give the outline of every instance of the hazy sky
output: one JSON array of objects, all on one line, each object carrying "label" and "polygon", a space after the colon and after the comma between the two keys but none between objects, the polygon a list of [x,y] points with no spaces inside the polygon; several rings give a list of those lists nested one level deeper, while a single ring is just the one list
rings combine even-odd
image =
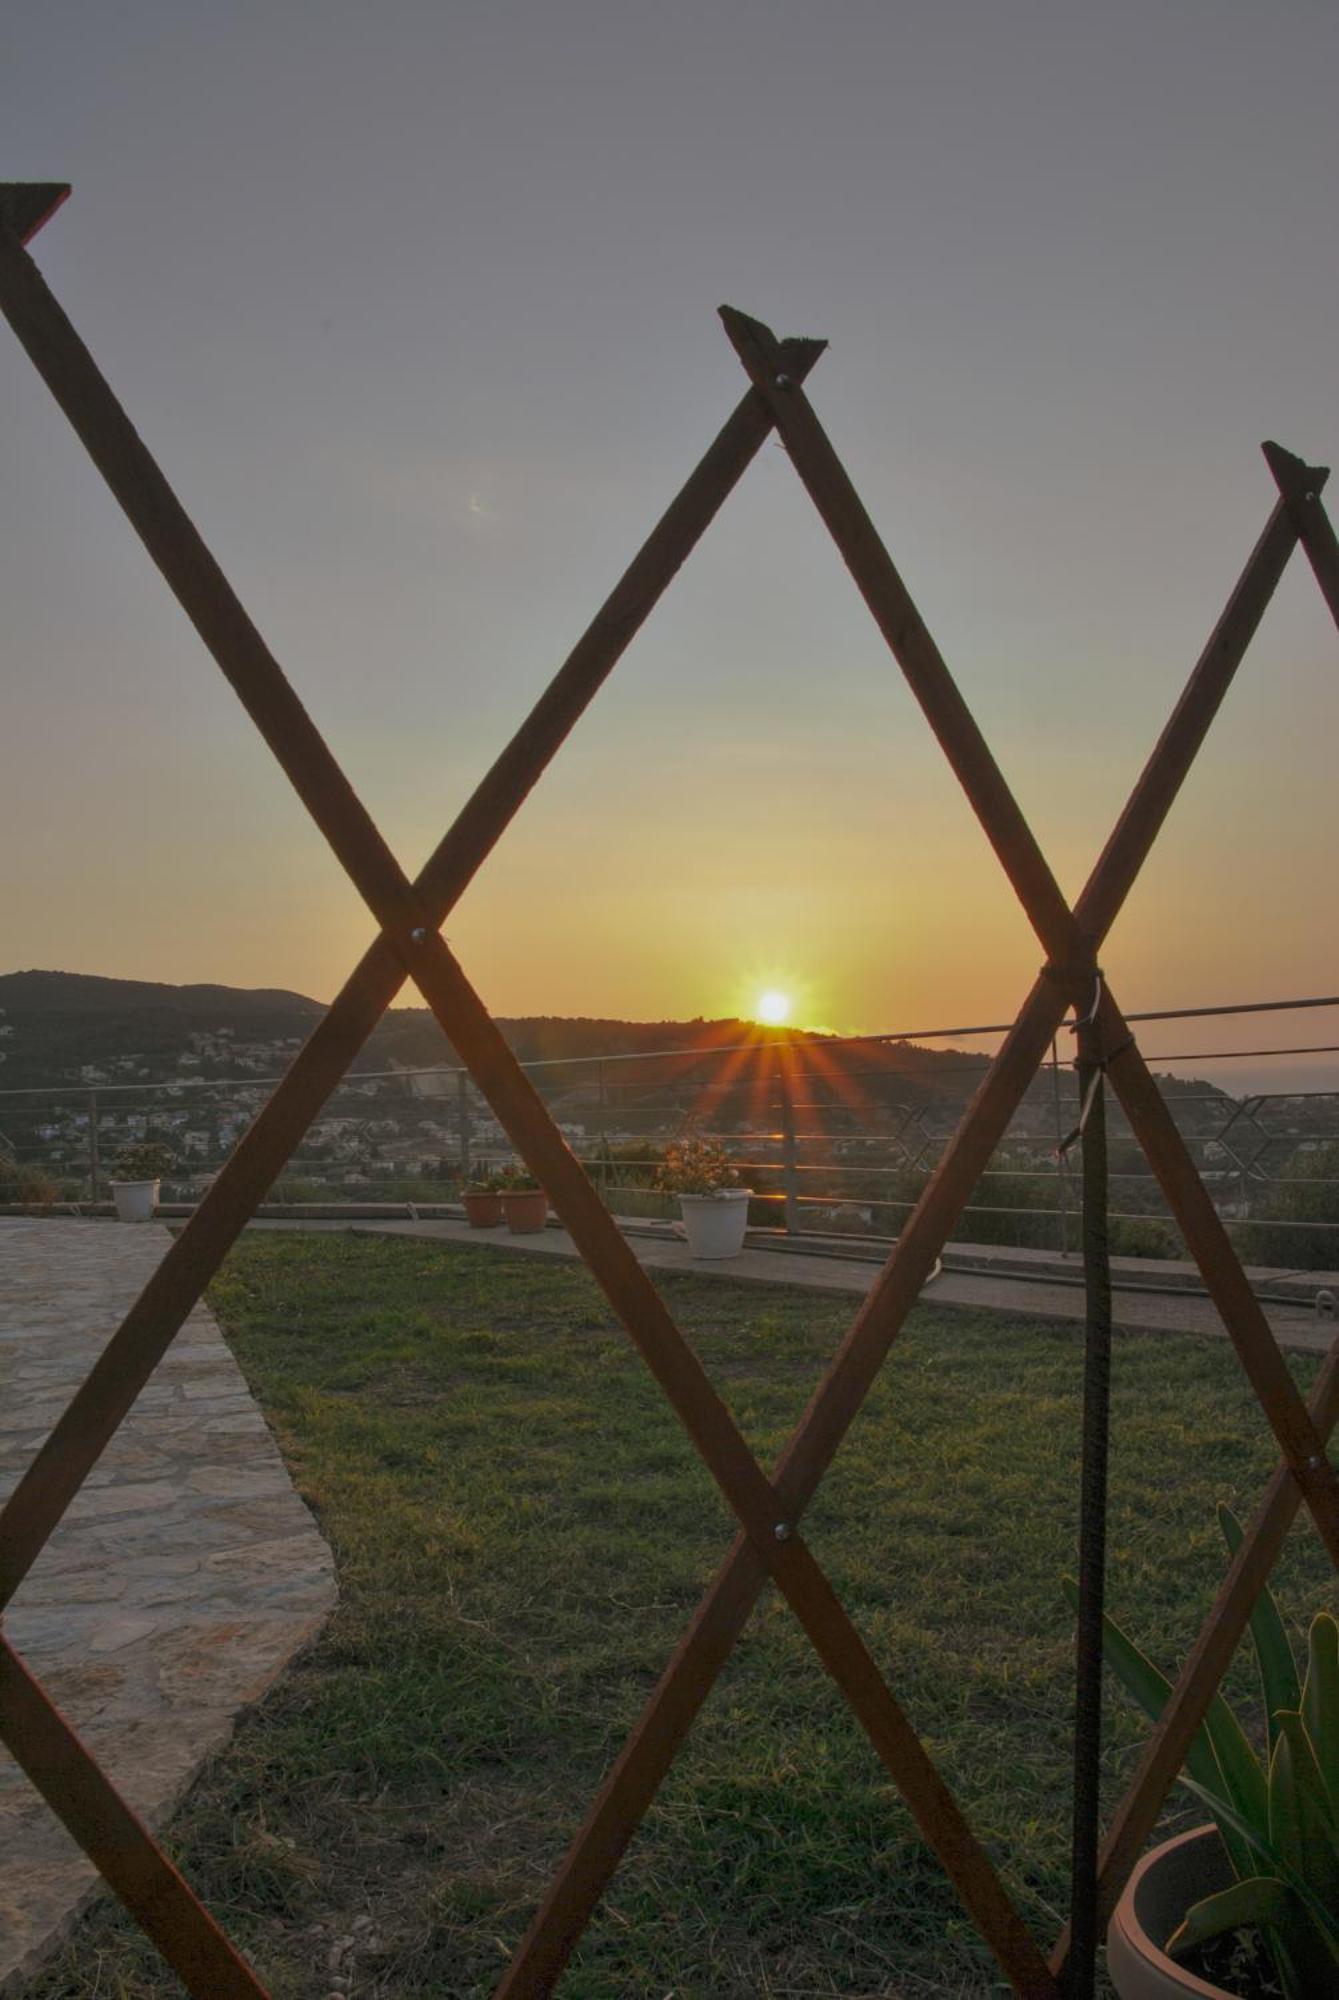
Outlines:
[{"label": "hazy sky", "polygon": [[[415,868],[554,670],[744,386],[714,312],[720,300],[832,343],[810,382],[817,406],[1067,889],[1078,890],[1273,502],[1262,437],[1325,461],[1339,451],[1339,279],[1334,251],[1339,10],[1325,4],[792,4],[792,0],[443,4],[46,4],[0,30],[0,176],[73,181],[74,197],[33,246],[39,263],[404,862]],[[769,445],[446,929],[496,1010],[676,1016],[750,1010],[762,984],[788,987],[803,1021],[846,1029],[912,1027],[1012,1014],[1041,954],[783,452]],[[369,937],[369,921],[8,332],[0,327],[0,562],[7,692],[0,789],[8,832],[0,964],[334,991]],[[1339,847],[1339,642],[1300,555],[1105,959],[1127,1007],[1339,991],[1330,888]]]}]

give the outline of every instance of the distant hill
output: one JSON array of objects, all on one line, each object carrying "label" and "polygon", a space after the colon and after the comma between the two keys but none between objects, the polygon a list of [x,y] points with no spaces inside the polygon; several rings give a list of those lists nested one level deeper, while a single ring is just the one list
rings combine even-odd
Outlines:
[{"label": "distant hill", "polygon": [[[238,989],[220,985],[170,985],[46,971],[0,974],[0,1089],[76,1083],[127,1083],[195,1076],[246,1081],[281,1073],[325,1010],[311,997],[279,989]],[[650,1111],[659,1102],[682,1100],[685,1085],[709,1101],[721,1122],[748,1121],[758,1108],[759,1065],[712,1053],[744,1044],[776,1045],[777,1037],[738,1019],[638,1022],[604,1018],[536,1016],[500,1019],[498,1025],[521,1060],[535,1062],[608,1058],[602,1081],[602,1102]],[[871,1112],[882,1123],[900,1106],[935,1114],[934,1124],[953,1121],[987,1067],[985,1055],[900,1042],[855,1041],[798,1033],[790,1038],[803,1081],[795,1093],[830,1130],[860,1130]],[[353,1065],[356,1070],[414,1069],[458,1060],[426,1008],[391,1009]],[[1028,1099],[1039,1133],[1055,1122],[1048,1077],[1037,1078]],[[570,1085],[559,1071],[546,1078],[546,1095],[562,1097]],[[591,1070],[573,1067],[570,1088],[590,1088]],[[672,1062],[648,1060],[666,1049],[677,1052]],[[1216,1098],[1213,1085],[1194,1086]]]},{"label": "distant hill", "polygon": [[[239,1079],[280,1072],[325,1011],[318,1000],[282,989],[242,989],[210,984],[181,986],[36,970],[0,975],[0,1089],[85,1081],[136,1081],[174,1077],[186,1065],[203,1075]],[[610,1091],[643,1097],[661,1082],[724,1071],[709,1052],[764,1039],[753,1024],[734,1019],[638,1022],[607,1018],[534,1016],[500,1019],[501,1031],[523,1062],[617,1056],[608,1073]],[[921,1049],[909,1044],[845,1044],[817,1036],[796,1036],[797,1043],[827,1049],[832,1076],[854,1070],[873,1077],[896,1076],[918,1096],[960,1099],[984,1067],[980,1056]],[[361,1070],[426,1067],[458,1059],[427,1008],[390,1009],[354,1065]],[[641,1063],[635,1058],[666,1050],[684,1051],[679,1064]]]},{"label": "distant hill", "polygon": [[191,1046],[191,1036],[222,1028],[241,1042],[301,1041],[324,1010],[319,1003],[299,994],[273,989],[247,990],[215,985],[177,986],[48,971],[24,971],[0,977],[0,1087],[9,1088],[78,1080],[86,1065],[105,1070],[138,1057],[135,1068],[124,1072],[129,1078],[170,1076]]}]

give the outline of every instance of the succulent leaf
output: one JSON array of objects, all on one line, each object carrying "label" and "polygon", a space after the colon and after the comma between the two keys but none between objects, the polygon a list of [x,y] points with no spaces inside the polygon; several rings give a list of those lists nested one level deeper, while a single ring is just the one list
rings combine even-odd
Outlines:
[{"label": "succulent leaf", "polygon": [[[1159,1720],[1172,1690],[1168,1679],[1109,1614],[1103,1614],[1103,1652],[1105,1660],[1130,1695],[1155,1724]],[[1200,1726],[1187,1752],[1186,1767],[1206,1792],[1229,1797],[1215,1750],[1206,1727]],[[1062,1579],[1062,1587],[1072,1610],[1077,1611],[1078,1593],[1076,1580],[1067,1576]]]},{"label": "succulent leaf", "polygon": [[1165,1948],[1172,1955],[1188,1950],[1228,1930],[1251,1926],[1286,1922],[1295,1906],[1290,1890],[1278,1877],[1257,1875],[1235,1882],[1228,1888],[1189,1907],[1182,1923],[1168,1939]]},{"label": "succulent leaf", "polygon": [[[1181,1781],[1212,1814],[1238,1880],[1232,1887],[1194,1906],[1167,1946],[1182,1951],[1220,1932],[1245,1925],[1259,1929],[1287,2000],[1339,2000],[1339,1622],[1325,1612],[1312,1621],[1303,1685],[1274,1597],[1263,1587],[1249,1621],[1270,1728],[1268,1768],[1263,1767],[1228,1704],[1216,1693],[1186,1754]],[[1157,1723],[1171,1695],[1170,1682],[1109,1615],[1103,1622],[1104,1657],[1126,1690]],[[1220,1526],[1234,1558],[1243,1543],[1241,1525],[1227,1507],[1219,1507]],[[1071,1608],[1077,1605],[1077,1587],[1063,1580]]]},{"label": "succulent leaf", "polygon": [[[1250,1628],[1260,1674],[1262,1697],[1267,1719],[1271,1754],[1278,1735],[1277,1715],[1280,1710],[1296,1710],[1300,1703],[1300,1686],[1295,1658],[1273,1593],[1265,1586],[1260,1592],[1251,1614]],[[1231,1555],[1235,1558],[1244,1538],[1240,1521],[1226,1504],[1220,1503],[1217,1511],[1220,1526]]]},{"label": "succulent leaf", "polygon": [[1225,1819],[1257,1856],[1256,1872],[1277,1875],[1297,1896],[1326,1940],[1331,1950],[1339,1949],[1339,1909],[1325,1903],[1306,1876],[1295,1869],[1280,1855],[1266,1828],[1251,1823],[1224,1801],[1211,1799],[1193,1780],[1182,1777],[1182,1784],[1205,1803],[1221,1826]]},{"label": "succulent leaf", "polygon": [[1302,1716],[1328,1796],[1332,1818],[1339,1824],[1339,1624],[1331,1614],[1321,1613],[1314,1618],[1309,1633],[1307,1674],[1302,1696]]},{"label": "succulent leaf", "polygon": [[[1265,1772],[1222,1696],[1214,1695],[1204,1722],[1192,1739],[1185,1756],[1185,1768],[1196,1781],[1212,1811],[1217,1800],[1236,1807],[1245,1817],[1264,1825],[1268,1813]],[[1170,1681],[1108,1613],[1103,1616],[1103,1658],[1128,1692],[1155,1724],[1160,1720],[1172,1690]],[[1255,1866],[1252,1851],[1216,1812],[1214,1816],[1236,1874],[1251,1875]],[[1071,1610],[1077,1611],[1077,1582],[1066,1576],[1061,1582]]]},{"label": "succulent leaf", "polygon": [[1269,1822],[1271,1842],[1285,1865],[1331,1910],[1339,1911],[1339,1855],[1328,1795],[1300,1713],[1280,1711],[1280,1731],[1269,1773]]}]

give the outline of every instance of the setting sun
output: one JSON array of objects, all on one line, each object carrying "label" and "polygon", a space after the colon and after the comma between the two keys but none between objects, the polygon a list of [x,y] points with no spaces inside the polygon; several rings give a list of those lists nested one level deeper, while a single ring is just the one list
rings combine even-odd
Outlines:
[{"label": "setting sun", "polygon": [[756,1014],[758,1021],[766,1025],[783,1025],[790,1016],[791,1004],[788,995],[776,990],[768,990],[760,995],[757,1005]]}]

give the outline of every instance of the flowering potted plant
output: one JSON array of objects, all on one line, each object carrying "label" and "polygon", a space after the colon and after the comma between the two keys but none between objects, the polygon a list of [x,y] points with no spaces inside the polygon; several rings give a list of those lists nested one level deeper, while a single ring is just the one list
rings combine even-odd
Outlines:
[{"label": "flowering potted plant", "polygon": [[[1283,1996],[1283,2000],[1335,2000],[1339,1993],[1339,1623],[1326,1611],[1311,1623],[1304,1674],[1300,1672],[1273,1596],[1266,1587],[1250,1619],[1267,1721],[1268,1753],[1262,1762],[1227,1703],[1217,1695],[1188,1753],[1182,1780],[1216,1822],[1160,1844],[1137,1866],[1114,1913],[1108,1935],[1108,1968],[1121,2000],[1176,2000],[1176,1996]],[[1156,1721],[1171,1690],[1168,1681],[1109,1617],[1104,1624],[1104,1656],[1127,1690]],[[1219,1522],[1233,1556],[1243,1541],[1240,1524],[1228,1508],[1219,1506]]]},{"label": "flowering potted plant", "polygon": [[110,1185],[118,1217],[122,1222],[146,1222],[151,1219],[159,1198],[161,1177],[171,1171],[175,1161],[173,1153],[160,1142],[143,1142],[124,1151],[114,1163]]},{"label": "flowering potted plant", "polygon": [[736,1187],[736,1172],[726,1151],[718,1141],[690,1135],[670,1144],[657,1175],[657,1186],[664,1191],[677,1194],[687,1240],[694,1258],[723,1259],[737,1256],[743,1247],[751,1189]]},{"label": "flowering potted plant", "polygon": [[498,1176],[503,1212],[510,1233],[538,1233],[546,1227],[548,1212],[547,1195],[536,1178],[525,1168],[508,1168]]},{"label": "flowering potted plant", "polygon": [[466,1218],[471,1228],[480,1229],[500,1226],[504,1219],[503,1202],[498,1176],[490,1173],[481,1173],[471,1178],[462,1189],[462,1201]]}]

